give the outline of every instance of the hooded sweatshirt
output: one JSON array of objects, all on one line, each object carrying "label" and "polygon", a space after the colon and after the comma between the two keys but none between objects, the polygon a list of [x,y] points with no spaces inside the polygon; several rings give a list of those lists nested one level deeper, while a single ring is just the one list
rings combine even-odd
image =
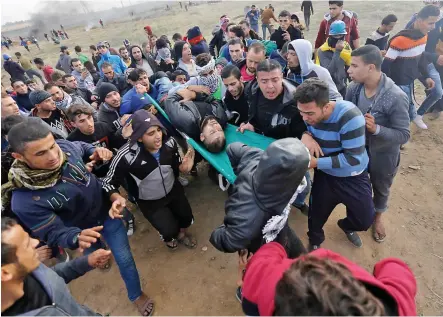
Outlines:
[{"label": "hooded sweatshirt", "polygon": [[9,59],[4,62],[3,66],[6,72],[8,72],[11,77],[12,80],[16,79],[21,80],[26,83],[25,71],[19,64],[15,62],[11,59]]},{"label": "hooded sweatshirt", "polygon": [[101,60],[97,63],[98,69],[100,73],[101,78],[105,77],[102,71],[101,66],[104,62],[107,62],[111,64],[115,73],[120,74],[124,74],[127,68],[126,66],[118,55],[111,55],[109,49],[106,53],[101,55]]},{"label": "hooded sweatshirt", "polygon": [[71,58],[69,54],[61,53],[58,61],[55,67],[56,67],[56,69],[63,71],[67,74],[71,74],[72,69],[71,68]]},{"label": "hooded sweatshirt", "polygon": [[[148,105],[152,104],[148,98],[141,94],[137,94],[136,87],[133,87],[123,96],[121,105],[120,110],[121,115],[133,113],[138,110]],[[149,90],[148,94],[152,99],[157,100],[158,95],[158,91],[154,85],[150,84],[149,86]]]},{"label": "hooded sweatshirt", "polygon": [[[387,258],[376,263],[372,274],[361,267],[342,256],[326,249],[320,249],[310,252],[309,256],[330,260],[346,266],[354,278],[359,281],[376,297],[382,302],[387,310],[387,315],[412,316],[417,316],[415,300],[417,289],[416,279],[408,266],[401,260],[394,258]],[[243,297],[242,304],[245,314],[249,316],[273,316],[275,308],[276,285],[295,261],[304,261],[304,256],[294,259],[289,258],[283,247],[276,243],[272,242],[263,246],[248,262],[243,279],[242,293]]]},{"label": "hooded sweatshirt", "polygon": [[288,44],[296,51],[300,64],[298,68],[288,71],[287,78],[300,84],[305,80],[309,78],[316,77],[323,81],[327,83],[329,87],[329,99],[337,101],[343,99],[341,95],[338,91],[336,86],[328,70],[322,66],[314,64],[312,60],[312,46],[310,42],[306,40],[301,39],[293,41]]},{"label": "hooded sweatshirt", "polygon": [[[354,12],[343,10],[343,18],[342,20],[345,24],[347,33],[345,37],[346,42],[351,43],[351,40],[359,39],[358,23],[354,16]],[[321,23],[319,29],[317,37],[315,43],[315,49],[319,48],[320,46],[324,44],[329,36],[329,32],[330,26],[336,20],[331,18],[330,13],[325,14],[324,18]]]},{"label": "hooded sweatshirt", "polygon": [[119,112],[119,108],[114,108],[108,105],[104,102],[103,102],[100,107],[98,113],[98,121],[100,122],[104,122],[110,126],[111,126],[116,130],[122,127],[121,122],[121,117]]},{"label": "hooded sweatshirt", "polygon": [[[222,252],[231,253],[245,249],[255,253],[263,243],[262,229],[271,217],[281,215],[301,183],[308,168],[310,157],[304,145],[299,140],[292,138],[288,138],[272,142],[265,151],[236,142],[229,145],[226,151],[237,178],[233,186],[233,190],[225,204],[225,213],[224,224],[214,230],[209,240],[213,246]],[[284,226],[287,227],[287,218]]]}]

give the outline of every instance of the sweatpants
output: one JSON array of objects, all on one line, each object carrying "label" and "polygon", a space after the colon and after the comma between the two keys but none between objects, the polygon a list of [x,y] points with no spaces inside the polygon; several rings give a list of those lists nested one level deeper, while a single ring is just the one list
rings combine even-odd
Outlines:
[{"label": "sweatpants", "polygon": [[310,199],[308,223],[308,234],[310,245],[319,245],[324,242],[325,238],[323,227],[332,212],[337,205],[341,203],[345,205],[347,217],[342,220],[341,227],[345,232],[361,231],[365,231],[373,224],[375,213],[372,197],[372,189],[368,174],[366,171],[357,176],[343,177],[332,176],[316,169],[314,173],[314,177]]},{"label": "sweatpants", "polygon": [[182,185],[177,180],[172,189],[167,196],[158,200],[153,200],[149,201],[145,200],[138,200],[138,205],[143,215],[160,234],[165,242],[169,242],[177,238],[181,228],[188,228],[193,222],[193,216],[191,207],[185,195]]}]

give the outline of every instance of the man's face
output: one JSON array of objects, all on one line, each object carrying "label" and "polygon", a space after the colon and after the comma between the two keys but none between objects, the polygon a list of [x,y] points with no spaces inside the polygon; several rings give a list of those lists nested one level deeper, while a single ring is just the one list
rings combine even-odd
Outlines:
[{"label": "man's face", "polygon": [[186,61],[190,61],[192,58],[192,54],[191,49],[189,45],[190,44],[184,44],[182,51],[182,59],[184,59]]},{"label": "man's face", "polygon": [[4,283],[22,281],[25,277],[36,269],[40,264],[36,248],[39,243],[39,241],[30,237],[28,233],[24,231],[20,225],[15,225],[4,232],[2,232],[2,242],[11,247],[15,252],[16,262],[8,264],[2,265],[2,284]]},{"label": "man's face", "polygon": [[249,28],[251,27],[246,26],[248,25],[244,23],[239,25],[241,26],[241,27],[245,35],[248,36],[251,29]]},{"label": "man's face", "polygon": [[391,32],[394,28],[396,24],[396,22],[393,22],[389,23],[389,24],[385,26],[385,28],[387,32]]},{"label": "man's face", "polygon": [[203,128],[200,136],[200,140],[206,144],[212,144],[217,142],[217,140],[225,139],[225,135],[223,130],[220,124],[214,119],[209,119],[205,126]]},{"label": "man's face", "polygon": [[105,55],[108,51],[108,48],[107,47],[103,45],[104,46],[101,46],[97,47],[99,53],[103,55],[104,53]]},{"label": "man's face", "polygon": [[157,39],[157,37],[153,36],[151,38],[150,36],[150,41],[151,47],[154,47],[156,43]]},{"label": "man's face", "polygon": [[236,62],[237,61],[241,60],[243,57],[243,50],[240,44],[237,44],[233,45],[229,45],[229,52],[232,60]]},{"label": "man's face", "polygon": [[136,47],[132,48],[132,54],[135,60],[138,61],[142,60],[142,53],[139,47]]},{"label": "man's face", "polygon": [[366,79],[368,76],[370,69],[370,65],[365,64],[362,59],[361,56],[352,56],[351,59],[351,63],[348,72],[349,75],[352,80],[357,83],[364,83]]},{"label": "man's face", "polygon": [[38,83],[32,82],[27,85],[28,87],[31,91],[38,90],[39,90],[39,86],[36,84]]},{"label": "man's face", "polygon": [[46,99],[39,104],[36,105],[37,108],[46,111],[52,111],[56,110],[56,105],[52,97],[50,97]]},{"label": "man's face", "polygon": [[22,154],[17,153],[13,152],[12,155],[15,158],[27,164],[31,169],[38,170],[53,170],[58,168],[61,164],[60,149],[54,139],[52,133],[49,133],[45,138],[27,143]]},{"label": "man's face", "polygon": [[286,56],[289,68],[294,68],[299,66],[299,60],[295,50],[288,50],[288,52]]},{"label": "man's face", "polygon": [[112,91],[108,93],[105,98],[105,103],[110,106],[114,108],[116,108],[120,107],[121,102],[121,98],[119,92],[115,91]]},{"label": "man's face", "polygon": [[72,121],[73,126],[80,130],[80,132],[86,135],[91,135],[93,134],[95,130],[94,121],[92,116],[87,114],[80,114],[75,117],[75,121]]},{"label": "man's face", "polygon": [[228,31],[228,37],[229,39],[233,39],[237,37],[235,33],[230,31]]},{"label": "man's face", "polygon": [[181,85],[186,83],[186,75],[180,75],[176,76],[175,82],[177,82],[181,84]]},{"label": "man's face", "polygon": [[330,6],[329,4],[329,10],[331,18],[335,19],[336,18],[340,15],[342,11],[342,7],[339,6],[335,4],[331,4]]},{"label": "man's face", "polygon": [[279,23],[282,30],[285,31],[288,29],[291,23],[291,21],[290,17],[282,16],[280,17],[279,18]]},{"label": "man's face", "polygon": [[256,7],[254,6],[252,6],[251,9],[251,11],[255,12],[256,11]]},{"label": "man's face", "polygon": [[277,98],[281,94],[283,90],[283,75],[280,69],[275,69],[267,73],[263,71],[258,72],[257,77],[259,87],[265,98],[269,100],[273,100]]},{"label": "man's face", "polygon": [[234,99],[238,99],[243,92],[244,85],[243,84],[241,81],[232,75],[230,77],[223,79],[223,82],[229,92],[234,98]]},{"label": "man's face", "polygon": [[40,64],[35,64],[38,69],[41,70],[43,69],[44,65]]},{"label": "man's face", "polygon": [[76,89],[78,88],[78,84],[76,78],[73,76],[66,78],[64,84],[65,82],[66,87],[70,88],[71,89]]},{"label": "man's face", "polygon": [[128,53],[127,49],[124,49],[120,51],[120,54],[122,58],[127,59],[129,58],[129,51]]},{"label": "man's face", "polygon": [[247,53],[246,62],[246,66],[248,71],[252,74],[254,74],[256,71],[257,67],[260,62],[264,61],[266,57],[264,52],[262,52],[256,53],[255,51],[251,50]]},{"label": "man's face", "polygon": [[312,126],[314,126],[318,124],[323,121],[324,121],[325,117],[326,108],[329,107],[329,103],[322,108],[318,106],[317,105],[315,101],[310,102],[305,104],[302,104],[298,101],[297,106],[304,121],[308,124]]},{"label": "man's face", "polygon": [[78,72],[80,72],[81,74],[83,67],[83,63],[82,65],[81,61],[77,61],[72,63],[72,68]]},{"label": "man's face", "polygon": [[62,90],[57,86],[54,86],[47,90],[51,95],[53,100],[57,102],[58,101],[62,101],[64,97],[64,94]]},{"label": "man's face", "polygon": [[436,22],[437,22],[439,17],[437,16],[431,16],[426,19],[422,19],[418,18],[416,22],[418,27],[421,32],[421,33],[426,34],[430,31],[434,29],[435,27]]},{"label": "man's face", "polygon": [[153,151],[154,152],[159,150],[162,146],[162,141],[163,133],[160,127],[156,126],[152,126],[143,134],[142,138],[138,139],[140,140],[138,141],[143,143],[145,148],[149,151]]},{"label": "man's face", "polygon": [[1,118],[3,118],[7,117],[11,115],[20,115],[19,109],[15,100],[11,97],[6,97],[1,99]]},{"label": "man's face", "polygon": [[102,69],[104,76],[110,80],[112,80],[114,77],[114,73],[113,68],[108,66],[109,67],[102,68]]},{"label": "man's face", "polygon": [[144,86],[149,89],[150,85],[149,78],[147,74],[145,73],[140,75],[138,81],[135,83],[140,84]]},{"label": "man's face", "polygon": [[12,87],[13,87],[14,91],[18,94],[27,94],[28,92],[28,88],[26,84],[23,83],[25,82],[19,81],[18,81],[14,83]]}]

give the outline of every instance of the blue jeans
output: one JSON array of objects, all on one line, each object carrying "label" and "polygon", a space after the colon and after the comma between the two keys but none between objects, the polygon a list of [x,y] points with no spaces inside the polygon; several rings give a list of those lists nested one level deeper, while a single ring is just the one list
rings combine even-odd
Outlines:
[{"label": "blue jeans", "polygon": [[413,97],[414,83],[412,83],[408,85],[399,85],[398,87],[402,89],[406,94],[408,96],[409,102],[409,113],[410,121],[414,120],[417,115],[417,111],[415,107],[415,105],[413,101]]},{"label": "blue jeans", "polygon": [[268,29],[268,30],[271,35],[271,29],[270,24],[262,24],[261,27],[262,25],[263,39],[264,40],[266,40],[266,29]]},{"label": "blue jeans", "polygon": [[[443,90],[440,75],[435,67],[432,63],[428,65],[427,69],[430,78],[435,82],[435,86],[430,92],[417,111],[417,114],[422,116],[429,110],[433,107],[435,103],[443,97]],[[421,77],[420,81],[425,85],[425,79]]]},{"label": "blue jeans", "polygon": [[298,208],[302,207],[305,203],[305,200],[306,198],[309,193],[311,186],[311,181],[309,172],[306,172],[305,176],[307,183],[307,185],[304,191],[299,194],[293,204],[294,207]]},{"label": "blue jeans", "polygon": [[[129,300],[133,302],[139,297],[140,297],[142,293],[139,275],[131,251],[127,234],[126,229],[121,219],[112,219],[108,216],[104,222],[103,227],[102,234],[112,253],[119,268],[120,273],[126,285]],[[100,240],[89,248],[85,250],[84,254],[89,254],[102,247],[103,246]]]},{"label": "blue jeans", "polygon": [[251,29],[257,33],[258,33],[259,29],[259,28],[258,24],[250,24]]}]

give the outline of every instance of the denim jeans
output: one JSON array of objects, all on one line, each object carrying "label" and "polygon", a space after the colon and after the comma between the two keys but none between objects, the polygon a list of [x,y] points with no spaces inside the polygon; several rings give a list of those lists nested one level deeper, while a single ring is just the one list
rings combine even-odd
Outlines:
[{"label": "denim jeans", "polygon": [[[121,219],[112,219],[108,216],[104,222],[103,227],[102,234],[112,253],[119,268],[120,273],[125,283],[127,290],[129,300],[133,302],[139,297],[140,297],[142,293],[139,275],[131,251],[127,234],[126,229]],[[102,247],[103,246],[100,240],[89,248],[85,250],[84,254],[89,254]]]},{"label": "denim jeans", "polygon": [[304,205],[305,204],[305,200],[307,196],[309,193],[311,186],[311,181],[309,172],[306,172],[305,176],[307,183],[307,185],[303,192],[300,193],[297,197],[293,204],[294,207],[298,208]]},{"label": "denim jeans", "polygon": [[415,105],[413,101],[413,97],[414,83],[412,83],[408,85],[399,85],[398,87],[402,89],[406,94],[408,96],[409,102],[409,108],[408,112],[409,112],[410,121],[414,120],[417,115],[417,111],[415,107]]},{"label": "denim jeans", "polygon": [[[443,97],[443,90],[440,75],[435,67],[432,63],[428,65],[427,69],[430,78],[435,82],[435,86],[430,92],[417,111],[417,114],[422,116],[429,110],[433,107],[435,103]],[[425,79],[421,77],[420,81],[425,85]]]},{"label": "denim jeans", "polygon": [[263,40],[266,40],[266,30],[267,28],[271,36],[271,29],[270,24],[262,24]]},{"label": "denim jeans", "polygon": [[259,28],[258,24],[250,24],[251,29],[255,32],[258,33],[259,29]]}]

